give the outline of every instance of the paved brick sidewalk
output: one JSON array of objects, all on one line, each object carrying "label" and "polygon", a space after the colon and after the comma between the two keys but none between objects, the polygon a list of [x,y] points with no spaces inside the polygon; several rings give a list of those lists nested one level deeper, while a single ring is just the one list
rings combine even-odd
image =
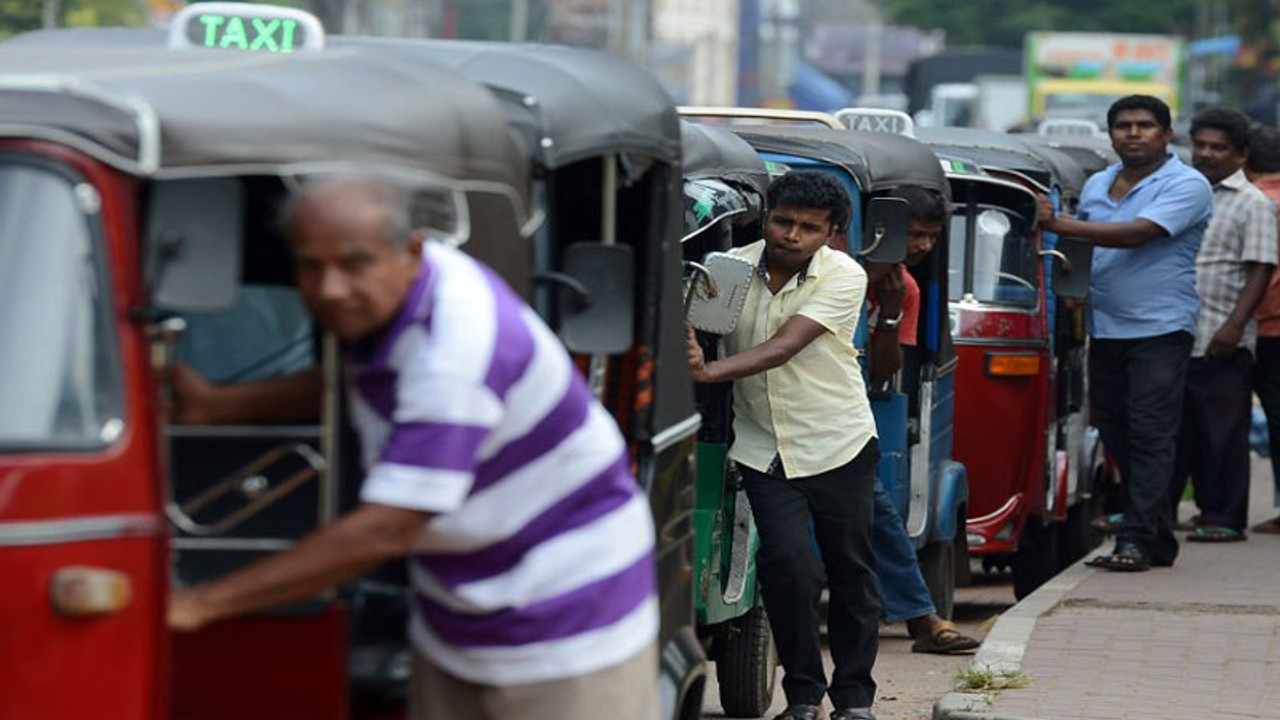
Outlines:
[{"label": "paved brick sidewalk", "polygon": [[[1231,720],[1280,719],[1280,536],[1252,535],[1247,542],[1227,544],[1184,543],[1175,567],[1133,574],[1094,571],[1078,566],[1065,573],[1057,588],[1047,587],[1008,613],[1010,625],[1003,634],[999,625],[991,635],[1005,637],[1004,647],[981,652],[975,662],[1010,668],[1017,666],[1031,679],[1027,688],[1005,691],[989,703],[974,695],[948,695],[934,711],[939,718],[1034,718],[1038,720],[1163,720],[1186,717]],[[1273,516],[1269,465],[1264,461],[1254,461],[1254,512],[1258,520]]]}]

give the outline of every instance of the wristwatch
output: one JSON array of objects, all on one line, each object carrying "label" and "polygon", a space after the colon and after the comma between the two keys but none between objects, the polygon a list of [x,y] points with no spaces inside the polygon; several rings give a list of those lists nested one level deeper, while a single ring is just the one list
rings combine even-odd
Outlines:
[{"label": "wristwatch", "polygon": [[877,328],[890,329],[896,328],[900,323],[903,316],[901,308],[894,318],[879,318],[876,325]]}]

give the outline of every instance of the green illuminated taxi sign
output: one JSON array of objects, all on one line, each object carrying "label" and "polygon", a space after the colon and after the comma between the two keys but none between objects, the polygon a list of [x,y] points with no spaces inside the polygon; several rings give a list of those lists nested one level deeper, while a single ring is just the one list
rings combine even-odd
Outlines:
[{"label": "green illuminated taxi sign", "polygon": [[292,8],[231,2],[208,2],[189,5],[175,15],[169,30],[169,46],[177,48],[200,48],[228,51],[244,51],[280,54],[322,50],[325,43],[324,31],[318,19],[309,13]]}]

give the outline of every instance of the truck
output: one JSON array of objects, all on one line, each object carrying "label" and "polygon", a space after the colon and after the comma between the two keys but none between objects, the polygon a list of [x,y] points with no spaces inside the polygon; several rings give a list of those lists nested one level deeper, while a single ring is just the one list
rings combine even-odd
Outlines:
[{"label": "truck", "polygon": [[1026,35],[1024,46],[1024,70],[1028,91],[1028,115],[1035,120],[1065,118],[1091,120],[1104,127],[1106,111],[1117,98],[1132,94],[1152,95],[1168,103],[1175,116],[1184,110],[1186,45],[1181,37],[1164,35],[1066,32],[1031,32]]}]

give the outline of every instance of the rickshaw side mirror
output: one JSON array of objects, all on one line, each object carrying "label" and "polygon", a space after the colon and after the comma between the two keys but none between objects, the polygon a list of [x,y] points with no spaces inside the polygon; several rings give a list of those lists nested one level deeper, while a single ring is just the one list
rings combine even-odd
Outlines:
[{"label": "rickshaw side mirror", "polygon": [[561,273],[547,273],[537,279],[553,281],[556,286],[560,337],[570,352],[588,354],[612,354],[624,352],[632,346],[634,335],[634,256],[630,246],[585,242],[574,244],[565,249]]},{"label": "rickshaw side mirror", "polygon": [[1061,298],[1081,299],[1087,296],[1089,290],[1093,245],[1086,241],[1075,238],[1059,238],[1056,251],[1041,251],[1054,257],[1052,279],[1054,291]]},{"label": "rickshaw side mirror", "polygon": [[230,307],[235,300],[239,282],[241,264],[243,193],[241,185],[235,180],[220,178],[159,181],[153,186],[147,211],[146,248],[146,269],[151,303],[167,309],[182,311],[215,311]]},{"label": "rickshaw side mirror", "polygon": [[908,202],[904,199],[880,197],[871,199],[867,210],[863,240],[863,247],[856,255],[868,262],[888,264],[896,264],[904,261],[907,254],[907,241],[910,218],[910,210]]},{"label": "rickshaw side mirror", "polygon": [[750,260],[725,253],[713,252],[706,255],[701,263],[686,262],[685,317],[696,329],[723,336],[733,331],[742,314],[747,294],[755,274],[755,266]]}]

